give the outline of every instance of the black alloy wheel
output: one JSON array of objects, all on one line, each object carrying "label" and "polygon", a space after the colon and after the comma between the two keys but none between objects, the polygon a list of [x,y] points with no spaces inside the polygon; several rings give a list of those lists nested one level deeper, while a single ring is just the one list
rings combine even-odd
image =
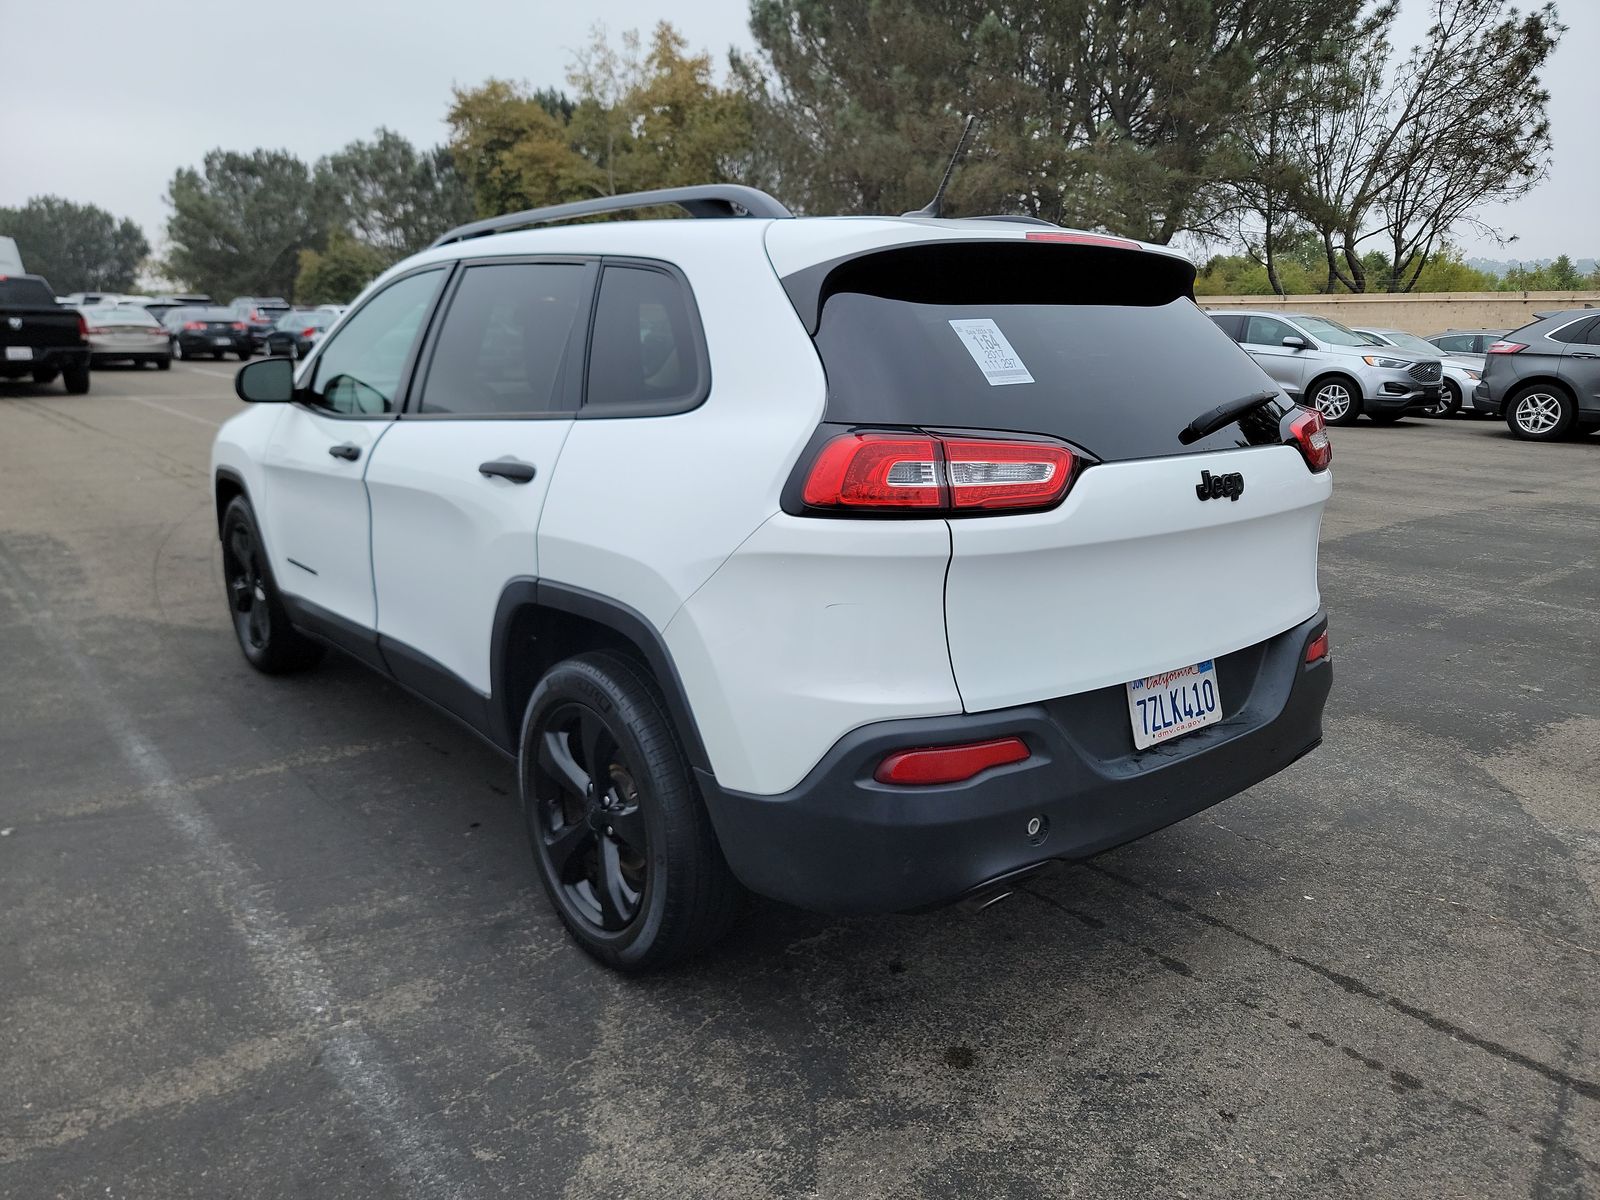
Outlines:
[{"label": "black alloy wheel", "polygon": [[246,653],[265,653],[270,643],[271,621],[267,592],[260,559],[260,548],[255,539],[253,526],[249,523],[237,522],[231,526],[224,547],[224,568],[230,602],[230,609],[236,633]]},{"label": "black alloy wheel", "polygon": [[604,933],[621,933],[639,914],[649,875],[649,838],[635,775],[623,761],[618,736],[598,710],[581,703],[567,703],[548,713],[539,730],[535,763],[539,851],[571,908]]},{"label": "black alloy wheel", "polygon": [[541,883],[564,924],[583,949],[607,966],[627,971],[653,970],[692,956],[722,936],[740,909],[743,893],[727,867],[659,688],[641,662],[612,651],[593,651],[555,664],[538,683],[527,705],[520,742],[519,781],[523,813]]},{"label": "black alloy wheel", "polygon": [[242,652],[253,667],[271,675],[309,667],[322,657],[323,647],[293,628],[277,594],[268,560],[249,503],[241,495],[231,501],[224,515],[222,530],[222,566],[232,622]]}]

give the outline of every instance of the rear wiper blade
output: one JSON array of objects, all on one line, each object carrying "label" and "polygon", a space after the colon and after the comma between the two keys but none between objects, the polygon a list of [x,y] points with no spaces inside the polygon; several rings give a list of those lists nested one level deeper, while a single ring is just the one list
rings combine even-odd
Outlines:
[{"label": "rear wiper blade", "polygon": [[1226,426],[1252,410],[1279,398],[1280,393],[1275,390],[1264,390],[1220,405],[1198,416],[1178,434],[1179,444],[1188,445]]}]

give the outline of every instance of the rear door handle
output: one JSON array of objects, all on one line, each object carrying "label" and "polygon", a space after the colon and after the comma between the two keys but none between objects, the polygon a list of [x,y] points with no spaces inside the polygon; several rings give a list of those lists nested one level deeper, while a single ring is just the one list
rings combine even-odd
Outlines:
[{"label": "rear door handle", "polygon": [[480,464],[478,471],[485,477],[500,477],[517,484],[526,484],[534,479],[536,472],[535,465],[512,460],[493,460]]},{"label": "rear door handle", "polygon": [[1593,359],[1600,358],[1600,354],[1588,352],[1573,352],[1570,357],[1585,359]]},{"label": "rear door handle", "polygon": [[360,448],[354,444],[348,442],[329,447],[328,452],[331,456],[348,461],[356,461],[360,456]]}]

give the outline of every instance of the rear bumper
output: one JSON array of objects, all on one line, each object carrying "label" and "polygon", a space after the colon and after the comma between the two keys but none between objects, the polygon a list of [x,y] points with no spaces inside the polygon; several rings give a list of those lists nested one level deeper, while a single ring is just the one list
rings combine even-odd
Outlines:
[{"label": "rear bumper", "polygon": [[33,356],[27,360],[0,359],[0,377],[15,378],[25,376],[39,370],[46,370],[58,373],[67,367],[86,367],[90,365],[91,349],[86,345],[71,347],[33,347]]},{"label": "rear bumper", "polygon": [[242,332],[218,334],[184,331],[175,336],[185,356],[212,353],[229,354],[250,353],[254,348],[249,334]]},{"label": "rear bumper", "polygon": [[1472,393],[1472,406],[1474,410],[1492,417],[1498,417],[1502,415],[1502,405],[1499,399],[1493,396],[1487,381],[1480,381]]},{"label": "rear bumper", "polygon": [[[881,722],[855,730],[841,739],[799,785],[783,795],[760,796],[722,790],[709,774],[700,773],[701,787],[729,865],[748,888],[781,901],[829,912],[904,911],[937,906],[1048,860],[1085,858],[1181,820],[1262,781],[1316,747],[1332,675],[1331,660],[1304,665],[1305,646],[1327,625],[1322,613],[1281,635],[1216,660],[1225,716],[1219,724],[1145,751],[1134,751],[1122,686],[984,713]],[[965,783],[928,787],[879,785],[872,774],[886,753],[909,747],[973,741],[1002,736],[1021,736],[1032,753],[1027,761],[990,770]]]}]

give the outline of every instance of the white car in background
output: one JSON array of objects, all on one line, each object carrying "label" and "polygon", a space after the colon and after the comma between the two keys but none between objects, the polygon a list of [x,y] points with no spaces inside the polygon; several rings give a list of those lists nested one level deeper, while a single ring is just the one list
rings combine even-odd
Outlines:
[{"label": "white car in background", "polygon": [[1482,356],[1464,357],[1450,355],[1417,335],[1401,330],[1357,327],[1354,331],[1373,340],[1374,345],[1386,345],[1401,349],[1440,356],[1443,375],[1443,388],[1439,401],[1424,412],[1430,417],[1448,417],[1459,411],[1473,412],[1472,396],[1482,375]]}]

